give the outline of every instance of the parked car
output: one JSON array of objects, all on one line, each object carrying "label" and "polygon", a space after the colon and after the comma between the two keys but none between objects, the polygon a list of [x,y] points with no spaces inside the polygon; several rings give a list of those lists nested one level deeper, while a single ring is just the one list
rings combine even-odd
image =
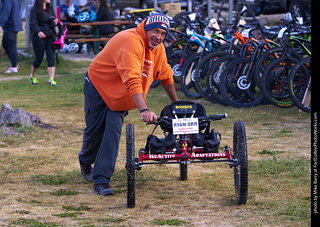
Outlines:
[{"label": "parked car", "polygon": [[[258,13],[269,14],[280,13],[289,12],[295,17],[303,17],[305,21],[306,19],[311,18],[311,0],[267,0],[263,1],[259,0],[246,0],[246,4],[247,3],[249,8]],[[265,4],[264,5],[263,9],[261,9],[261,4]]]}]

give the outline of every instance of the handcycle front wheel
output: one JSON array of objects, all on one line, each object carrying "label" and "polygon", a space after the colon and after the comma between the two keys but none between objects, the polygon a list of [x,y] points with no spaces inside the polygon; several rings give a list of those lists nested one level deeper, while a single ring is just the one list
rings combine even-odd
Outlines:
[{"label": "handcycle front wheel", "polygon": [[127,183],[127,208],[131,208],[135,207],[135,160],[134,139],[134,125],[130,124],[129,123],[126,127],[126,163]]},{"label": "handcycle front wheel", "polygon": [[246,133],[244,124],[242,121],[238,121],[234,123],[233,142],[233,158],[238,160],[237,164],[239,164],[234,167],[234,180],[237,203],[241,205],[242,204],[246,204],[248,195],[248,157],[247,150]]},{"label": "handcycle front wheel", "polygon": [[180,167],[179,165],[180,169],[180,179],[181,181],[185,181],[187,180],[188,170],[188,164],[183,162],[180,162]]}]

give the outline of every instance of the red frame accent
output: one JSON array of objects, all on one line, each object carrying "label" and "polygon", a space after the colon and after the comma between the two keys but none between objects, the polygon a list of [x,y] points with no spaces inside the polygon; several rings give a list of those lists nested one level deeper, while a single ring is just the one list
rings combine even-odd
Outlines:
[{"label": "red frame accent", "polygon": [[[187,142],[185,139],[182,144],[183,144],[181,149],[180,147],[180,150],[181,154],[150,154],[148,155],[143,153],[139,153],[139,162],[143,162],[145,160],[183,160],[183,161],[199,159],[199,160],[204,159],[209,159],[207,158],[214,159],[219,159],[223,158],[232,159],[231,150],[230,148],[225,150],[227,151],[223,153],[200,153],[204,150],[199,148],[193,149],[193,153],[187,153],[192,151],[192,149],[191,148],[187,146]],[[170,149],[166,151],[169,152],[174,152],[172,151],[174,150]]]}]

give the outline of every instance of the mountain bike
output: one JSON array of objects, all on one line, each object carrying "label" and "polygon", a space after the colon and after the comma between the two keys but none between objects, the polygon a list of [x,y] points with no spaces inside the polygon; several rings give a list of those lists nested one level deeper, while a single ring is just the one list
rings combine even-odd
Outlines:
[{"label": "mountain bike", "polygon": [[220,78],[220,90],[223,97],[226,102],[230,105],[237,108],[250,107],[255,106],[261,103],[264,99],[264,95],[260,90],[255,82],[254,77],[255,64],[256,64],[257,60],[262,53],[269,49],[273,46],[278,46],[278,44],[266,38],[264,33],[263,28],[258,22],[252,27],[248,28],[241,33],[248,33],[249,42],[246,44],[252,46],[253,54],[249,57],[241,57],[234,60],[229,63],[224,70]]},{"label": "mountain bike", "polygon": [[[279,33],[279,37],[286,33],[287,35],[285,46],[285,51],[284,55],[277,59],[271,61],[265,69],[260,79],[261,89],[267,101],[276,106],[282,108],[287,108],[291,107],[295,105],[290,96],[289,92],[290,88],[290,84],[288,82],[288,78],[290,73],[294,67],[300,60],[302,58],[296,58],[297,54],[291,54],[295,52],[292,47],[292,42],[297,45],[307,53],[311,56],[311,50],[299,39],[290,39],[290,34],[295,31],[307,34],[311,32],[303,26],[301,30],[299,27],[294,27],[288,28],[284,27]],[[306,42],[311,46],[311,41],[307,40],[303,40]]]}]

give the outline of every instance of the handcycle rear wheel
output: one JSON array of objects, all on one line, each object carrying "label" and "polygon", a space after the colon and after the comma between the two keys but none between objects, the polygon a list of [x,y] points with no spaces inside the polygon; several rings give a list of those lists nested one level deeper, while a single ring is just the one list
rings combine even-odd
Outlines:
[{"label": "handcycle rear wheel", "polygon": [[238,121],[234,123],[233,142],[233,158],[238,160],[238,165],[234,167],[234,177],[235,191],[238,205],[239,204],[246,204],[248,195],[248,157],[247,150],[246,133],[245,129],[244,124],[242,121]]},{"label": "handcycle rear wheel", "polygon": [[126,127],[126,163],[127,183],[127,208],[131,208],[135,207],[135,161],[134,140],[134,125],[130,124],[129,123]]}]

